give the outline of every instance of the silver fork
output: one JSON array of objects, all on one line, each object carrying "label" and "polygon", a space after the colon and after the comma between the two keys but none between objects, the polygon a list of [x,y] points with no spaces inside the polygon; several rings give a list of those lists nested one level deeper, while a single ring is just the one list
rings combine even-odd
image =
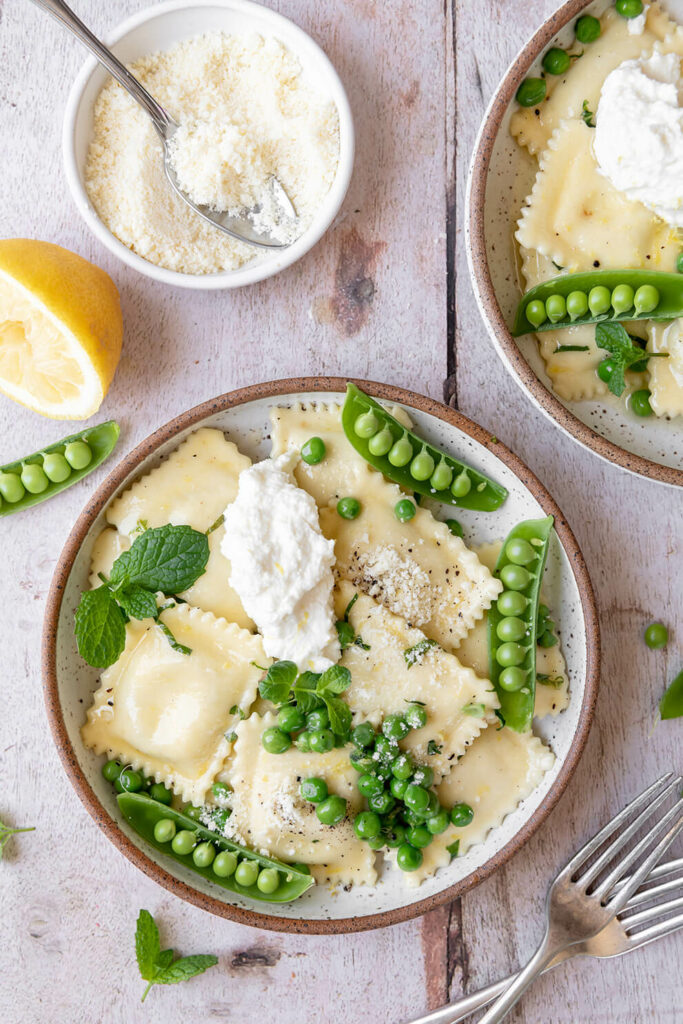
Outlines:
[{"label": "silver fork", "polygon": [[[621,811],[571,859],[552,884],[547,899],[547,922],[542,942],[530,961],[481,1019],[480,1024],[499,1024],[529,986],[559,953],[594,936],[611,923],[615,928],[624,927],[616,918],[671,844],[683,826],[683,799],[679,798],[668,812],[661,814],[646,836],[624,854],[628,843],[669,798],[681,789],[683,779],[668,772]],[[618,886],[619,881],[632,869],[628,882]],[[595,854],[597,859],[586,866]],[[609,841],[602,853],[597,852]]]},{"label": "silver fork", "polygon": [[[545,973],[567,960],[577,956],[592,956],[602,958],[616,957],[640,948],[659,938],[672,934],[683,928],[683,912],[669,919],[664,916],[683,907],[683,857],[657,866],[628,902],[616,921],[612,922],[594,936],[558,953],[544,969]],[[483,1008],[504,992],[517,975],[514,974],[410,1022],[410,1024],[459,1024],[476,1011]],[[663,919],[639,931],[634,930],[659,918]],[[663,902],[656,901],[676,893],[681,894]],[[655,904],[632,914],[638,908],[651,903]],[[630,881],[629,877],[618,884],[622,887]]]}]

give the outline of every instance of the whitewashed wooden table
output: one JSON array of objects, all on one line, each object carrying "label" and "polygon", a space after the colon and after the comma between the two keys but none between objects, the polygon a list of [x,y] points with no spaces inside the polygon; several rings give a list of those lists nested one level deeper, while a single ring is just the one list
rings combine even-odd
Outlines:
[{"label": "whitewashed wooden table", "polygon": [[[505,868],[465,898],[416,921],[376,932],[330,938],[283,936],[233,925],[185,904],[145,878],[103,838],[68,784],[50,740],[41,692],[39,641],[44,600],[58,553],[89,491],[107,470],[28,514],[1,520],[3,669],[0,675],[0,819],[38,829],[12,843],[0,868],[0,1019],[15,1024],[122,1024],[192,1020],[286,1024],[397,1024],[508,972],[530,955],[541,932],[541,909],[548,881],[570,851],[643,784],[681,761],[683,726],[677,721],[653,728],[655,701],[683,662],[681,567],[683,494],[621,473],[582,450],[538,413],[506,374],[485,333],[470,290],[463,246],[463,204],[468,156],[485,106],[509,60],[556,3],[546,0],[281,0],[273,5],[311,32],[333,59],[348,89],[357,125],[358,152],[353,184],[335,227],[303,261],[278,277],[237,293],[194,294],[155,284],[116,263],[84,229],[67,195],[60,155],[61,117],[67,91],[85,55],[73,40],[25,0],[0,0],[1,235],[39,237],[72,248],[108,269],[121,289],[126,326],[125,353],[101,414],[122,422],[119,456],[172,416],[219,392],[265,379],[319,372],[381,379],[451,401],[520,454],[557,498],[583,548],[597,593],[603,632],[603,680],[595,724],[578,772],[545,826]],[[676,936],[623,960],[574,962],[537,983],[510,1020],[532,1024],[683,1022],[680,982],[681,938]],[[135,919],[144,906],[161,922],[163,941],[183,952],[215,952],[221,965],[189,984],[153,991],[142,1009],[133,942]],[[0,462],[19,456],[68,431],[0,399]],[[142,6],[137,0],[79,0],[78,11],[101,34]],[[644,624],[661,616],[674,637],[666,652],[649,652],[641,640]]]}]

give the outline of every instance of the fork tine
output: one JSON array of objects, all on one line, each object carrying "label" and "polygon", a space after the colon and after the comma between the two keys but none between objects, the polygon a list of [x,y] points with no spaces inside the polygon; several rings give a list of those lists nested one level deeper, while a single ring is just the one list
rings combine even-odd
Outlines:
[{"label": "fork tine", "polygon": [[586,843],[568,863],[557,878],[564,878],[571,877],[600,847],[605,841],[617,831],[633,812],[641,810],[647,804],[649,799],[666,783],[672,778],[672,773],[668,772],[644,791],[620,812],[590,840]]},{"label": "fork tine", "polygon": [[[670,878],[656,886],[649,888],[641,887],[630,899],[623,911],[627,911],[642,904],[656,900],[662,896],[679,890],[683,891],[683,872],[679,876]],[[646,881],[650,881],[652,877],[652,873]]]},{"label": "fork tine", "polygon": [[[632,874],[628,883],[615,895],[608,899],[606,906],[616,914],[622,910],[630,897],[642,883],[649,873],[672,843],[683,827],[683,799],[681,799],[658,824],[648,836],[644,837],[617,868],[613,874],[619,871],[619,876],[648,848],[655,837],[666,827],[671,826],[647,857]],[[597,889],[593,896],[598,896]],[[605,890],[608,895],[610,890]]]},{"label": "fork tine", "polygon": [[683,928],[683,914],[680,914],[675,917],[661,921],[647,929],[628,937],[633,949],[637,948],[657,939],[673,933]]},{"label": "fork tine", "polygon": [[[629,841],[641,828],[647,820],[676,790],[681,784],[682,780],[677,776],[648,804],[628,826],[623,829],[607,848],[579,878],[579,882],[585,887],[589,886],[598,876],[614,859],[617,854],[626,846]],[[620,872],[612,881],[611,888],[624,872]]]},{"label": "fork tine", "polygon": [[[645,880],[641,889],[634,894],[629,901],[629,906],[643,902],[649,898],[649,893],[656,891],[653,889],[648,890],[644,887],[663,878],[668,879],[669,876],[675,876],[673,879],[673,886],[677,885],[679,880],[683,877],[683,857],[665,862],[656,866]],[[628,884],[629,878],[627,877],[620,880],[615,886],[615,893]]]},{"label": "fork tine", "polygon": [[661,917],[666,914],[683,907],[683,895],[665,902],[663,902],[634,914],[630,915],[626,918],[620,918],[621,923],[628,932],[633,928],[643,923],[654,920]]}]

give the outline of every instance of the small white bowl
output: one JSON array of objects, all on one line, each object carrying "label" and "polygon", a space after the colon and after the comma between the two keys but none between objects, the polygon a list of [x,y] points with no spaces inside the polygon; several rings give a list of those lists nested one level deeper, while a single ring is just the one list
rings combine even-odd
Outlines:
[{"label": "small white bowl", "polygon": [[261,281],[290,266],[314,246],[334,220],[341,206],[351,178],[354,155],[354,129],[348,98],[337,72],[323,51],[303,30],[281,15],[249,0],[169,0],[131,16],[106,37],[106,42],[119,59],[128,63],[154,52],[168,49],[182,40],[211,31],[258,34],[277,37],[300,61],[305,73],[335,102],[339,115],[340,151],[335,178],[312,224],[290,247],[272,252],[257,250],[249,263],[235,270],[203,275],[186,274],[170,270],[143,259],[121,242],[103,223],[89,199],[84,182],[84,171],[88,146],[92,136],[94,103],[110,76],[94,58],[89,58],[78,75],[70,92],[64,116],[62,144],[67,182],[78,210],[92,232],[115,256],[144,275],[171,285],[206,290],[233,288]]}]

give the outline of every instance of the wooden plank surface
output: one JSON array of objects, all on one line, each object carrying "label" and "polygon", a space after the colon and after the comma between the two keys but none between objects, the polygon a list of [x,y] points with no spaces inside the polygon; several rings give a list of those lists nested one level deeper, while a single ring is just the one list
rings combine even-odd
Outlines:
[{"label": "wooden plank surface", "polygon": [[[4,669],[0,675],[0,820],[37,825],[39,831],[14,842],[0,870],[3,941],[0,945],[0,1017],[18,1024],[196,1020],[396,1024],[511,970],[530,955],[540,935],[540,913],[548,880],[573,848],[645,781],[682,760],[679,723],[652,728],[656,696],[681,664],[681,494],[625,475],[584,452],[537,413],[503,369],[486,335],[471,293],[462,243],[462,210],[468,157],[486,102],[515,51],[553,7],[553,0],[445,0],[322,0],[283,0],[273,5],[311,32],[335,62],[349,91],[357,127],[358,154],[352,187],[334,228],[302,262],[276,278],[238,293],[194,294],[157,285],[117,264],[83,227],[67,194],[60,154],[61,117],[67,91],[84,56],[75,41],[25,0],[2,0],[0,7],[1,234],[54,240],[93,259],[112,273],[122,293],[126,326],[125,354],[102,412],[122,421],[121,453],[182,409],[224,390],[259,380],[309,373],[338,373],[386,380],[439,398],[445,395],[521,454],[557,498],[584,549],[599,600],[605,653],[597,720],[580,768],[551,820],[510,864],[464,899],[417,921],[369,934],[331,938],[278,936],[232,925],[186,905],[145,878],[109,845],[74,796],[52,747],[42,703],[38,648],[44,599],[59,550],[88,493],[104,472],[27,516],[1,520],[4,604]],[[677,973],[682,941],[672,938],[626,959],[570,964],[536,985],[510,1020],[532,1024],[627,1021],[666,1023],[683,1020]],[[183,952],[216,951],[222,966],[187,985],[154,991],[141,1011],[132,937],[138,908],[148,907],[162,923],[163,940]],[[0,455],[3,461],[35,449],[62,429],[3,400],[0,404]],[[143,5],[135,0],[80,0],[78,11],[101,34]],[[674,640],[666,653],[649,653],[641,641],[642,626],[657,616],[669,622]]]}]

